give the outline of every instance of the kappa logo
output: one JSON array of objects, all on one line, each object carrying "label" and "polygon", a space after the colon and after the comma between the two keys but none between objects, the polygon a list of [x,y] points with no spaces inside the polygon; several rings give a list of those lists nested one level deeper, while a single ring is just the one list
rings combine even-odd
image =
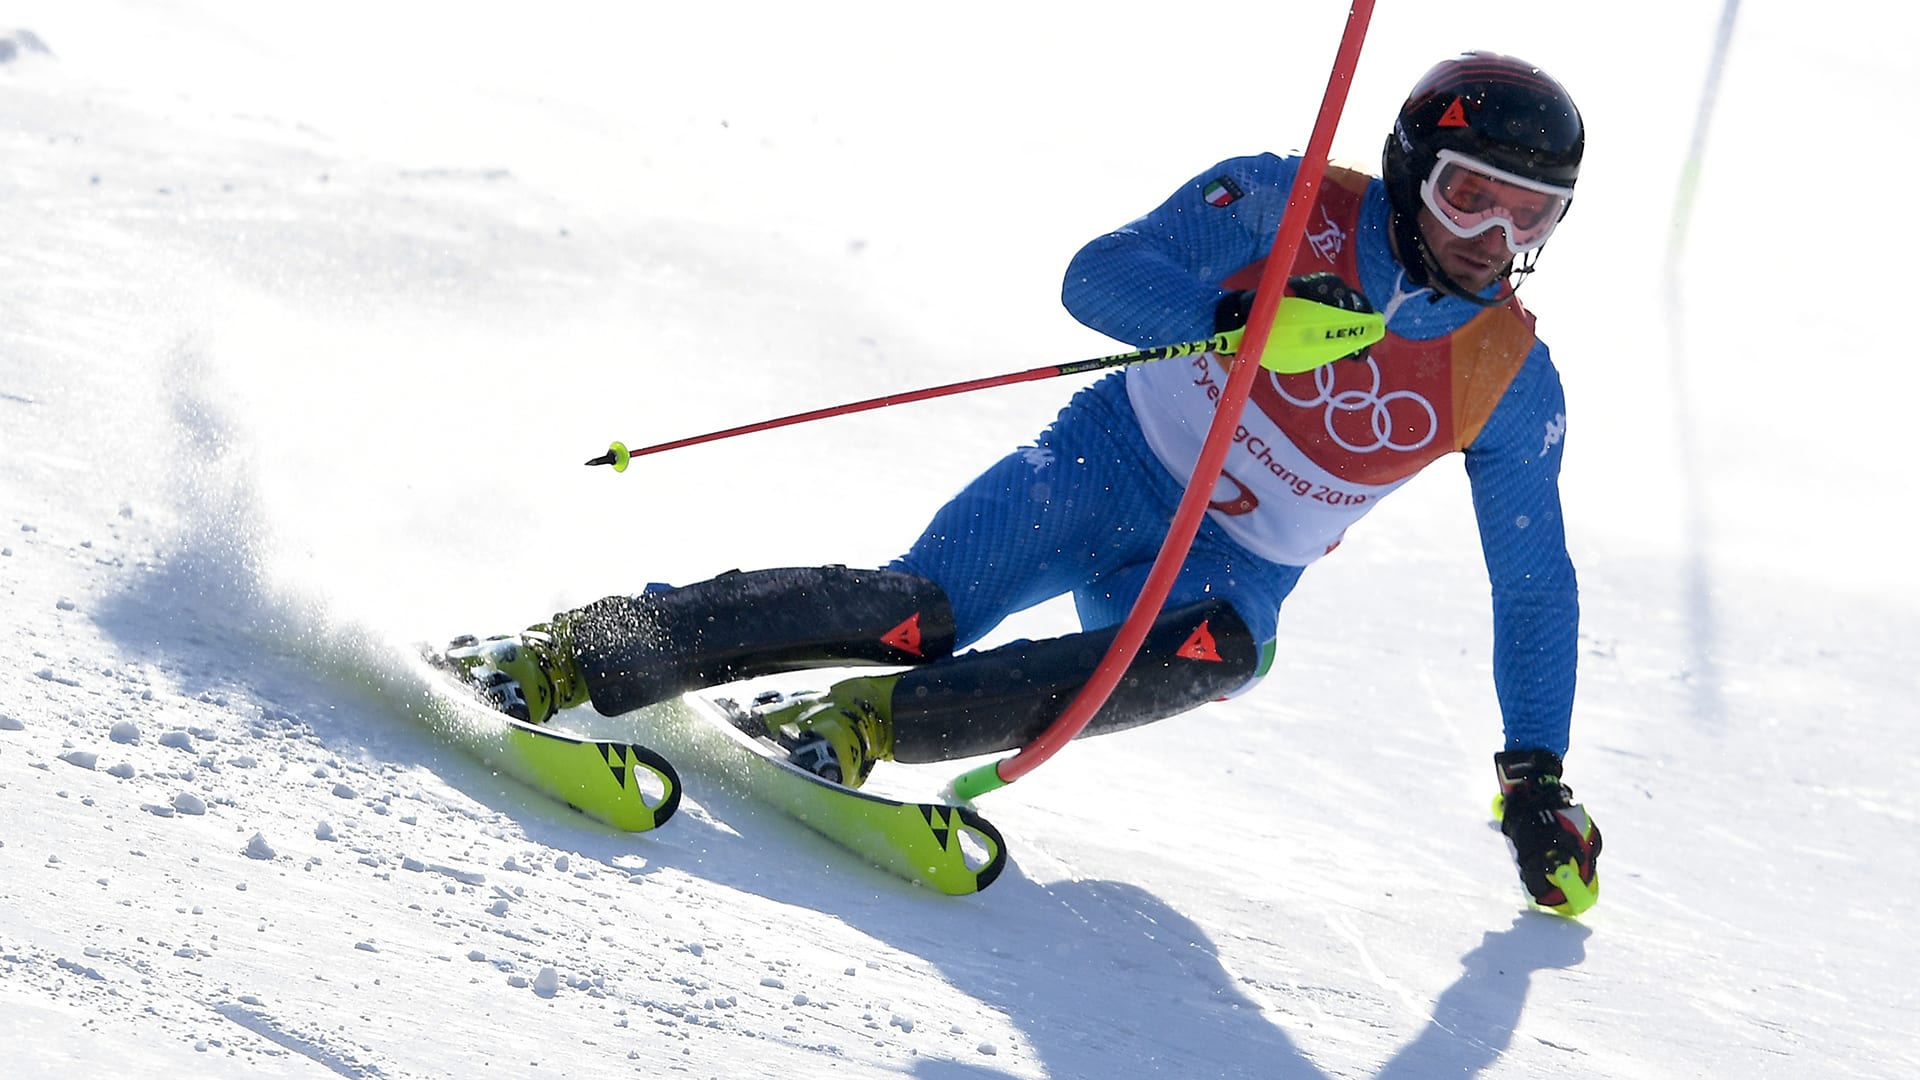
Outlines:
[{"label": "kappa logo", "polygon": [[1325,227],[1319,231],[1306,233],[1305,240],[1317,256],[1327,262],[1332,263],[1343,249],[1347,235],[1330,216],[1325,208],[1320,207]]},{"label": "kappa logo", "polygon": [[1567,421],[1564,413],[1559,413],[1546,423],[1544,443],[1539,454],[1543,457],[1556,445],[1563,441],[1566,431]]}]

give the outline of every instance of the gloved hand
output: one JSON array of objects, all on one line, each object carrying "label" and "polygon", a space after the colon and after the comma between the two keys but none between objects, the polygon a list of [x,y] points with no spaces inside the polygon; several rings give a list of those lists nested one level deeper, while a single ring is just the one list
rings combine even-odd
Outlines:
[{"label": "gloved hand", "polygon": [[[1329,270],[1289,278],[1286,283],[1286,295],[1296,296],[1343,310],[1370,314],[1375,310],[1363,294]],[[1216,304],[1214,312],[1214,333],[1218,334],[1244,328],[1254,305],[1255,292],[1250,289],[1227,292]],[[1362,359],[1368,354],[1365,348],[1342,359]]]},{"label": "gloved hand", "polygon": [[1215,335],[1244,328],[1251,314],[1255,296],[1254,290],[1228,291],[1215,305],[1213,322]]},{"label": "gloved hand", "polygon": [[1361,292],[1328,270],[1288,278],[1287,293],[1343,310],[1367,314],[1374,313],[1375,309]]},{"label": "gloved hand", "polygon": [[1592,907],[1598,896],[1597,860],[1602,850],[1602,836],[1581,805],[1573,803],[1570,790],[1560,782],[1562,763],[1558,755],[1544,750],[1503,751],[1494,756],[1501,793],[1495,800],[1495,812],[1511,848],[1522,881],[1536,905],[1562,915],[1577,916]]}]

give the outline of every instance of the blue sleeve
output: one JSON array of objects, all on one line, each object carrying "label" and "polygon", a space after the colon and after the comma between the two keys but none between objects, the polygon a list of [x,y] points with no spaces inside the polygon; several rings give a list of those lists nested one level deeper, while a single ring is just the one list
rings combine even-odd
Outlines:
[{"label": "blue sleeve", "polygon": [[1464,453],[1492,592],[1495,687],[1503,718],[1507,749],[1545,749],[1564,755],[1568,746],[1575,684],[1579,609],[1576,576],[1566,544],[1558,486],[1566,421],[1563,389],[1544,345],[1537,343],[1485,426]]},{"label": "blue sleeve", "polygon": [[1297,170],[1298,159],[1266,154],[1230,159],[1194,178],[1149,214],[1088,243],[1068,264],[1061,301],[1078,320],[1101,333],[1141,348],[1206,339],[1213,334],[1213,309],[1226,292],[1217,283],[1268,253]]}]

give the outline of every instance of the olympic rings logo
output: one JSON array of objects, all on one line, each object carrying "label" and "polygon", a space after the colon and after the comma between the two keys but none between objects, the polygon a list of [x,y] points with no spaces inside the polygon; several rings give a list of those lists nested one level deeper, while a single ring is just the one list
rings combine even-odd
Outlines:
[{"label": "olympic rings logo", "polygon": [[[1349,452],[1363,454],[1385,449],[1401,452],[1417,451],[1432,442],[1439,432],[1439,418],[1433,404],[1413,390],[1395,390],[1382,394],[1383,380],[1376,360],[1369,355],[1364,361],[1371,378],[1370,388],[1335,390],[1335,384],[1341,371],[1353,369],[1355,365],[1345,361],[1321,366],[1312,372],[1316,394],[1309,399],[1290,394],[1278,373],[1269,373],[1273,388],[1288,403],[1303,409],[1325,406],[1324,423],[1328,436],[1338,445]],[[1412,402],[1426,417],[1425,433],[1412,442],[1396,439],[1392,413],[1394,403]],[[1373,441],[1364,443],[1349,439],[1336,430],[1336,421],[1344,414],[1356,414],[1366,410]],[[1415,423],[1408,430],[1418,429]]]}]

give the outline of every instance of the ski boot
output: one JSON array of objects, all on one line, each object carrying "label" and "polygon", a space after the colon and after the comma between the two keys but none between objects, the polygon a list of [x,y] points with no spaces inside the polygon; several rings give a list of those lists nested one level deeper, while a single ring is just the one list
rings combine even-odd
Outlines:
[{"label": "ski boot", "polygon": [[896,676],[854,678],[837,683],[824,693],[800,696],[760,713],[770,735],[789,750],[789,760],[796,766],[835,783],[857,788],[868,778],[875,762],[892,758],[893,732],[891,702]]},{"label": "ski boot", "polygon": [[520,721],[543,724],[559,711],[589,702],[585,681],[572,646],[566,622],[558,618],[551,623],[537,624],[518,634],[493,636],[481,641],[468,634],[455,639],[436,664],[453,672],[473,689],[486,704]]}]

